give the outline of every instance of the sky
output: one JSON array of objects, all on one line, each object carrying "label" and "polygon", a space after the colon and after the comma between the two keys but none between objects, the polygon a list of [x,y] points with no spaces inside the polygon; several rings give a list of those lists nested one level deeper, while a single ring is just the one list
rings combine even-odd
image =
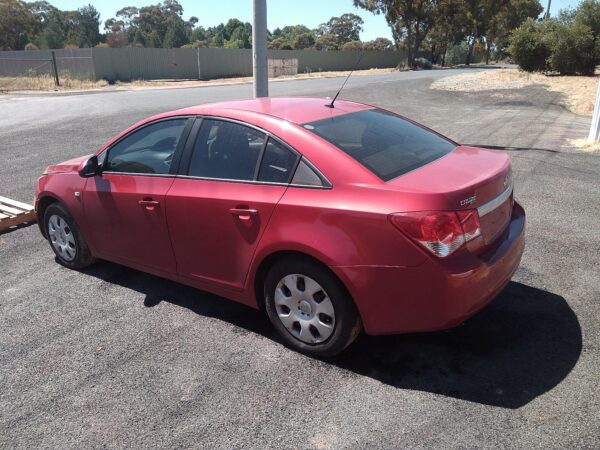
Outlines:
[{"label": "sky", "polygon": [[[384,17],[353,7],[353,0],[267,0],[268,12],[267,16],[268,26],[270,30],[288,25],[302,24],[314,29],[320,24],[326,22],[333,16],[338,16],[350,12],[361,16],[364,21],[364,30],[361,36],[361,40],[365,41],[381,37],[393,38]],[[237,18],[245,22],[252,22],[252,0],[178,0],[184,10],[184,19],[194,16],[198,17],[200,25],[206,28],[226,22],[229,18]],[[126,6],[135,6],[139,7],[160,2],[158,0],[49,0],[50,3],[62,10],[73,10],[90,3],[101,13],[101,32],[105,20],[115,16],[116,11]],[[551,14],[555,15],[562,8],[573,7],[578,4],[580,0],[552,0]],[[545,8],[548,0],[541,0]]]}]

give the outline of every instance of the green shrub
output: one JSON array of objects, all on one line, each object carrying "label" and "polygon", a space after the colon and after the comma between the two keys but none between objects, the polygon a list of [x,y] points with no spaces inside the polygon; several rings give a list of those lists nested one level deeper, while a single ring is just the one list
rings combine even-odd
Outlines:
[{"label": "green shrub", "polygon": [[557,19],[539,22],[529,19],[518,28],[514,30],[510,38],[509,52],[513,59],[524,71],[551,71],[566,75],[582,74],[587,75],[593,74],[596,66],[600,63],[600,0],[584,0],[576,10],[562,11]]},{"label": "green shrub", "polygon": [[445,61],[446,65],[452,65],[461,64],[465,62],[468,51],[468,46],[466,42],[461,42],[460,44],[454,45],[447,49]]},{"label": "green shrub", "polygon": [[576,23],[581,23],[590,27],[595,38],[597,40],[600,35],[600,0],[584,0],[578,6],[574,14],[574,19]]},{"label": "green shrub", "polygon": [[431,70],[432,68],[432,64],[428,59],[421,57],[415,59],[415,67],[425,70]]},{"label": "green shrub", "polygon": [[520,26],[514,30],[510,38],[508,51],[515,63],[519,65],[521,69],[530,72],[547,70],[547,59],[550,55],[550,51],[543,33],[547,27],[529,18]]},{"label": "green shrub", "polygon": [[569,26],[565,25],[560,25],[554,28],[546,37],[546,43],[550,50],[550,54],[547,59],[548,68],[563,75],[573,75],[578,74],[589,75],[593,75],[598,61],[598,55],[597,47],[591,28],[581,23],[576,22]]},{"label": "green shrub", "polygon": [[347,51],[359,51],[363,50],[363,43],[358,40],[354,40],[352,41],[347,42],[342,46],[342,50]]}]

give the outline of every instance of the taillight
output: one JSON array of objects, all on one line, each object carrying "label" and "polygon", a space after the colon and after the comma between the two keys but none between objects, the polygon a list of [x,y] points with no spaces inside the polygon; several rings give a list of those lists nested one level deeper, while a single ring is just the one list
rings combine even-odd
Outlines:
[{"label": "taillight", "polygon": [[434,211],[397,213],[390,215],[390,221],[397,228],[438,257],[443,258],[449,256],[463,245],[481,234],[479,216],[477,210],[467,210],[463,211]]}]

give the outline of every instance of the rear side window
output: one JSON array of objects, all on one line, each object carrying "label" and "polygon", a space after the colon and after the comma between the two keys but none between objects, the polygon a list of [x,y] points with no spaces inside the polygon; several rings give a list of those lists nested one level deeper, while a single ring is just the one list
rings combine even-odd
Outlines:
[{"label": "rear side window", "polygon": [[264,153],[259,172],[258,181],[284,183],[288,183],[298,158],[296,154],[283,145],[272,139],[269,139]]},{"label": "rear side window", "polygon": [[372,109],[329,118],[310,123],[304,124],[304,128],[325,139],[355,159],[384,181],[390,180],[427,164],[451,152],[456,148],[455,144],[428,130],[391,113],[376,109]]},{"label": "rear side window", "polygon": [[171,163],[181,135],[188,119],[182,117],[181,119],[165,120],[145,126],[138,130],[133,132],[109,149],[107,159],[104,163],[104,170],[110,172],[116,172],[140,174],[169,174]]},{"label": "rear side window", "polygon": [[207,178],[253,181],[259,157],[266,138],[265,134],[255,129],[239,124],[226,121],[208,119],[203,121],[195,145],[189,168],[188,175]]},{"label": "rear side window", "polygon": [[326,187],[329,186],[306,162],[303,158],[299,163],[293,178],[292,181],[292,185],[303,186]]}]

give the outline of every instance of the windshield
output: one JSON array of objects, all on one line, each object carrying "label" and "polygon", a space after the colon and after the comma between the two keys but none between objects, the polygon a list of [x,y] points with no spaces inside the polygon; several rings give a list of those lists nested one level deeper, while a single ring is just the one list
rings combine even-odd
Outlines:
[{"label": "windshield", "polygon": [[377,109],[363,111],[342,115],[304,124],[304,128],[325,139],[355,159],[384,181],[388,181],[399,176],[423,166],[451,152],[456,148],[455,144],[439,135],[391,113]]}]

